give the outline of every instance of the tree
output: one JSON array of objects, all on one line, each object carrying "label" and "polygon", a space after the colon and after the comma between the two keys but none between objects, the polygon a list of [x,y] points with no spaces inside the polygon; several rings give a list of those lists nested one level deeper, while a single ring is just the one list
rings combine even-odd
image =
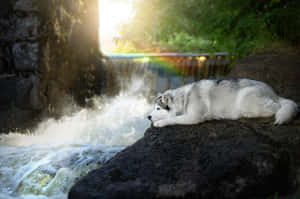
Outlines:
[{"label": "tree", "polygon": [[298,45],[300,41],[300,0],[246,0],[242,1],[238,0],[182,0],[178,1],[172,0],[146,0],[148,1],[135,0],[134,4],[136,15],[131,23],[121,27],[124,38],[134,41],[143,42],[150,45],[157,45],[168,50],[181,51],[185,52],[190,51],[198,52],[205,51],[226,51],[238,56],[242,56],[256,48],[260,48],[276,41],[285,41],[292,45]]}]

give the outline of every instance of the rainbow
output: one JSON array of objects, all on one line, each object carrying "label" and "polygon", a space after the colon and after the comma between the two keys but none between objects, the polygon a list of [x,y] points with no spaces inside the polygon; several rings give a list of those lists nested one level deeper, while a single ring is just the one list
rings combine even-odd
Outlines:
[{"label": "rainbow", "polygon": [[[113,53],[105,55],[111,59],[122,60],[131,60],[137,62],[143,63],[144,66],[151,68],[151,70],[157,71],[159,73],[161,72],[168,75],[177,76],[187,76],[194,75],[199,72],[212,55],[208,53],[197,54],[195,53],[135,53],[131,54],[125,53]],[[225,57],[229,55],[226,53],[216,53],[212,56],[221,57]]]}]

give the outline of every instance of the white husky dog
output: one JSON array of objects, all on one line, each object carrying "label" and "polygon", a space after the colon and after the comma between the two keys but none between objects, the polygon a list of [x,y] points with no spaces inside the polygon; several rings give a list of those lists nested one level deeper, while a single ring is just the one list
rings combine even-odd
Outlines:
[{"label": "white husky dog", "polygon": [[298,107],[296,103],[291,100],[279,97],[270,86],[262,82],[248,79],[231,79],[227,80],[203,80],[175,89],[165,91],[163,94],[159,94],[155,101],[155,108],[147,118],[152,121],[155,127],[162,127],[170,125],[181,124],[186,125],[191,124],[195,124],[214,119],[230,119],[234,120],[243,117],[251,118],[256,117],[269,117],[275,115],[275,124],[278,125],[286,123],[296,116],[298,111]]}]

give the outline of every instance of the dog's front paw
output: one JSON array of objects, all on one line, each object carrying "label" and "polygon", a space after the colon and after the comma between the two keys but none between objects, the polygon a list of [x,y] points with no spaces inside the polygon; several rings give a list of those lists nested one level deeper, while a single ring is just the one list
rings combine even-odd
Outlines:
[{"label": "dog's front paw", "polygon": [[154,123],[154,127],[163,127],[167,126],[167,123],[162,120],[159,121],[155,122]]}]

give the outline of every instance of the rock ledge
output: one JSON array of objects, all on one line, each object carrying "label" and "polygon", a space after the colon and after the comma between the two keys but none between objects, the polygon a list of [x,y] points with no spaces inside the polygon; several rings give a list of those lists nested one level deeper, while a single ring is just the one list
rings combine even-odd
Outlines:
[{"label": "rock ledge", "polygon": [[300,123],[299,119],[288,125],[282,126],[273,126],[271,117],[270,119],[227,121],[213,121],[191,126],[174,126],[163,128],[149,128],[142,139],[118,154],[101,168],[90,173],[73,186],[69,194],[69,199],[86,199],[99,198],[103,199],[122,198],[138,199],[143,198],[178,198],[241,199],[265,198],[275,193],[285,194],[295,188],[296,182],[296,171],[299,164],[300,130]]}]

